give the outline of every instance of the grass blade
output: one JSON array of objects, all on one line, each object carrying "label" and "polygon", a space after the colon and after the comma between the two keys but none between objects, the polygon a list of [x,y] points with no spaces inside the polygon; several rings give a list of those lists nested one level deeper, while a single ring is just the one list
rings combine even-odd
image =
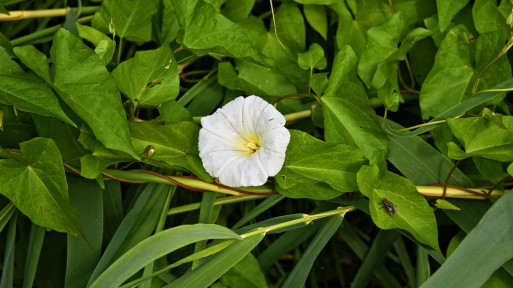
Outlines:
[{"label": "grass blade", "polygon": [[240,236],[232,231],[222,226],[207,224],[197,224],[193,225],[183,225],[160,232],[142,241],[124,254],[111,265],[91,284],[90,288],[117,287],[138,271],[151,262],[180,248],[190,244],[208,239],[227,239],[240,238]]},{"label": "grass blade", "polygon": [[232,229],[235,230],[239,228],[248,222],[255,218],[262,213],[266,211],[285,198],[285,197],[280,194],[276,194],[270,196],[263,201],[251,211],[248,213],[233,225]]},{"label": "grass blade", "polygon": [[265,235],[262,233],[237,241],[210,258],[196,269],[188,272],[183,276],[164,287],[166,288],[173,287],[173,288],[192,287],[208,287],[225,273],[232,267],[235,265],[258,245]]},{"label": "grass blade", "polygon": [[340,215],[335,215],[326,220],[324,224],[319,229],[317,233],[302,256],[289,275],[282,287],[303,287],[317,257],[327,243],[332,237],[343,221],[344,217]]},{"label": "grass blade", "polygon": [[[421,286],[425,288],[434,287],[479,287],[486,282],[493,272],[513,257],[513,227],[511,224],[513,217],[513,211],[510,206],[513,200],[513,193],[507,193],[498,200],[497,200],[477,225],[467,236],[453,253],[431,278]],[[465,266],[465,270],[460,268]]]},{"label": "grass blade", "polygon": [[103,197],[101,188],[96,182],[73,176],[67,176],[71,203],[77,210],[80,223],[81,223],[85,239],[78,237],[67,235],[67,258],[65,282],[65,287],[69,288],[85,286],[99,259],[102,247],[103,227]]},{"label": "grass blade", "polygon": [[6,288],[13,287],[14,262],[15,242],[16,235],[16,231],[17,215],[14,215],[9,222],[6,241],[5,243],[4,258],[2,270],[2,276],[0,282],[0,288]]},{"label": "grass blade", "polygon": [[379,230],[377,235],[373,242],[373,243],[363,262],[353,280],[351,287],[357,288],[358,287],[366,287],[367,283],[371,278],[379,264],[384,260],[388,252],[398,238],[400,234],[393,230]]},{"label": "grass blade", "polygon": [[31,228],[28,245],[26,261],[25,265],[23,281],[23,288],[29,288],[33,287],[35,276],[44,239],[44,236],[46,232],[44,228],[32,223]]}]

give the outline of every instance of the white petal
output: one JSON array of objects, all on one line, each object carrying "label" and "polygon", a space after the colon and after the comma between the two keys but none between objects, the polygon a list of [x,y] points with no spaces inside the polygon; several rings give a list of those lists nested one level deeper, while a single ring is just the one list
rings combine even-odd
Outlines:
[{"label": "white petal", "polygon": [[235,145],[241,144],[245,145],[247,142],[241,136],[234,127],[228,120],[219,108],[215,113],[209,116],[203,117],[201,120],[202,128],[213,134],[218,136]]},{"label": "white petal", "polygon": [[268,176],[275,176],[281,169],[284,163],[285,157],[285,152],[276,152],[272,150],[268,149],[262,146],[257,152],[259,158],[262,165]]},{"label": "white petal", "polygon": [[260,186],[266,183],[268,176],[259,158],[257,153],[254,153],[247,159],[243,168],[243,172],[241,178],[242,186]]},{"label": "white petal", "polygon": [[198,144],[200,155],[213,151],[224,150],[234,150],[234,146],[233,143],[210,132],[204,129],[200,129],[199,136],[199,140]]},{"label": "white petal", "polygon": [[242,113],[243,117],[243,126],[246,130],[246,132],[253,133],[257,133],[257,124],[263,113],[269,106],[274,109],[274,107],[266,101],[259,97],[252,95],[245,98],[244,101],[243,109]]},{"label": "white petal", "polygon": [[284,127],[286,121],[283,115],[272,105],[268,105],[262,113],[259,118],[256,127],[256,133],[260,134],[273,129]]},{"label": "white petal", "polygon": [[225,168],[233,161],[238,158],[246,158],[242,156],[241,157],[240,153],[232,151],[214,151],[202,154],[201,157],[203,165],[206,170],[211,176],[215,178],[219,177]]},{"label": "white petal", "polygon": [[228,103],[220,109],[218,109],[216,113],[222,113],[223,115],[239,135],[244,135],[245,131],[243,127],[243,106],[246,99],[242,96],[241,96]]},{"label": "white petal", "polygon": [[290,140],[290,133],[286,128],[282,127],[280,128],[276,128],[265,132],[261,134],[262,142],[262,146],[270,150],[280,153],[285,153],[287,147]]},{"label": "white petal", "polygon": [[263,185],[266,181],[268,176],[263,169],[258,157],[254,157],[257,155],[256,153],[249,157],[243,157],[237,158],[228,163],[221,172],[221,175],[219,176],[219,180],[222,184],[233,187],[254,186],[258,186]]}]

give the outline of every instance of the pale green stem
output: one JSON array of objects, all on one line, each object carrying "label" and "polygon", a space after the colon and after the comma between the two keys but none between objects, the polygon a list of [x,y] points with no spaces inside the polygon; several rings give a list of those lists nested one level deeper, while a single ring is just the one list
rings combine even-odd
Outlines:
[{"label": "pale green stem", "polygon": [[[284,117],[287,123],[288,123],[302,119],[307,118],[312,116],[312,111],[314,107],[312,107],[312,109],[301,111],[284,115]],[[205,116],[196,116],[198,117],[193,117],[193,119],[194,123],[199,124],[201,123],[201,118]]]},{"label": "pale green stem", "polygon": [[[457,188],[451,187],[446,187],[446,198],[474,199],[479,200],[483,200],[489,198],[499,198],[504,195],[504,192],[500,190],[494,190],[487,196],[488,191],[487,189],[477,188],[466,188],[463,190]],[[432,197],[441,198],[443,195],[443,186],[416,186],[419,193],[426,197]],[[476,194],[470,192],[464,190],[470,190],[475,192]]]},{"label": "pale green stem", "polygon": [[82,13],[87,14],[91,14],[96,12],[99,8],[99,6],[92,6],[88,7],[84,7],[74,8],[66,7],[68,8],[50,9],[33,10],[17,11],[9,11],[10,15],[4,14],[0,14],[0,22],[5,21],[15,21],[27,19],[38,18],[55,17],[59,17],[66,16],[69,10],[73,9]]},{"label": "pale green stem", "polygon": [[323,218],[336,215],[340,215],[344,217],[346,213],[357,209],[353,206],[349,206],[345,207],[340,207],[334,210],[312,215],[304,214],[303,213],[304,217],[280,223],[266,227],[260,227],[250,232],[240,235],[243,238],[247,238],[256,235],[261,234],[265,234],[268,232],[295,225],[298,224],[304,223],[308,224],[312,221]]}]

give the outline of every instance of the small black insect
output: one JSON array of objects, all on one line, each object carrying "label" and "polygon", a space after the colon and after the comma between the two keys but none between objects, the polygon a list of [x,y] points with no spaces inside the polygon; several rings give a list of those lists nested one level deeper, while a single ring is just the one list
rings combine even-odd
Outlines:
[{"label": "small black insect", "polygon": [[384,206],[387,210],[388,214],[391,216],[396,212],[400,210],[393,204],[393,203],[388,200],[386,199],[388,198],[384,198],[383,197],[382,202]]}]

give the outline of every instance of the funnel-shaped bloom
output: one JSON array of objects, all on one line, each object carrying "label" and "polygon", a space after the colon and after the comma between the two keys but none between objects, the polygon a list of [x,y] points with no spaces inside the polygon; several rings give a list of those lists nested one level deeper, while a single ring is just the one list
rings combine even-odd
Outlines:
[{"label": "funnel-shaped bloom", "polygon": [[231,187],[250,186],[259,186],[264,184],[269,176],[274,176],[280,171],[285,159],[285,152],[290,139],[290,132],[284,127],[285,117],[266,101],[256,96],[249,96],[245,98],[240,96],[219,109],[213,114],[201,119],[202,128],[199,135],[199,155],[207,172],[212,176],[219,179],[221,183]]}]

